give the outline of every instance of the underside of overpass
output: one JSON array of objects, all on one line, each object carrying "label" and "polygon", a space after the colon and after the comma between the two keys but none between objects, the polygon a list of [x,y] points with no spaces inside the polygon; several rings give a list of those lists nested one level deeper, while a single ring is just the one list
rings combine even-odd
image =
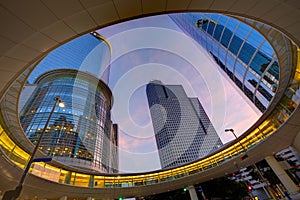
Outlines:
[{"label": "underside of overpass", "polygon": [[[59,1],[48,0],[32,1],[17,1],[1,0],[1,18],[0,22],[2,26],[0,37],[1,43],[0,52],[1,56],[0,65],[0,93],[2,101],[16,79],[38,61],[55,48],[77,37],[103,27],[132,19],[159,14],[181,12],[214,12],[237,17],[244,17],[265,23],[275,28],[292,41],[293,52],[289,52],[293,57],[293,63],[290,68],[295,68],[296,72],[285,67],[289,72],[285,79],[276,93],[276,97],[262,118],[248,131],[244,135],[248,134],[258,126],[276,110],[284,93],[290,85],[297,71],[298,61],[298,48],[300,44],[300,4],[295,0],[255,0],[251,1],[243,0],[194,0],[186,1],[182,0],[174,1],[163,0],[154,2],[149,0],[107,0],[95,1],[81,0]],[[292,144],[300,152],[300,113],[297,107],[290,116],[274,133],[247,152],[249,159],[241,161],[238,156],[215,167],[171,181],[160,183],[135,187],[117,188],[98,188],[80,187],[53,182],[33,175],[27,177],[23,193],[23,198],[40,198],[57,199],[63,196],[78,197],[82,198],[93,197],[97,199],[107,199],[116,198],[121,194],[128,197],[158,193],[202,182],[226,175],[240,167],[246,166],[261,160]],[[0,165],[1,173],[0,190],[4,191],[14,188],[17,184],[23,170],[9,159],[7,155],[1,151]],[[7,122],[2,120],[3,128]],[[18,113],[16,109],[10,112]],[[277,44],[273,43],[275,49]],[[295,77],[294,81],[299,81]],[[286,70],[282,67],[281,71]],[[284,74],[280,77],[283,79]]]}]

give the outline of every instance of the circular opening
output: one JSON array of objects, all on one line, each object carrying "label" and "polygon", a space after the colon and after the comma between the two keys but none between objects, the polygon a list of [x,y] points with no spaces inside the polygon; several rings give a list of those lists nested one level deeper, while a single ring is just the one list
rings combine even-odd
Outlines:
[{"label": "circular opening", "polygon": [[[59,161],[68,165],[107,173],[147,171],[176,166],[191,162],[211,153],[224,144],[236,138],[233,133],[238,136],[244,133],[261,115],[267,108],[275,93],[279,80],[278,59],[272,47],[264,36],[250,26],[252,20],[237,19],[223,15],[210,13],[181,13],[149,17],[130,21],[101,29],[73,40],[52,51],[37,66],[28,79],[29,84],[37,83],[27,87],[36,87],[30,95],[23,93],[21,98],[27,96],[29,101],[20,108],[20,119],[26,135],[34,143],[38,133],[44,126],[52,104],[51,96],[59,94],[66,104],[65,108],[55,110],[48,129],[52,135],[45,139],[43,149]],[[160,103],[154,99],[148,103],[150,97],[146,93],[146,88],[152,80],[160,80],[162,84],[154,85],[160,88],[153,92],[162,92],[166,99],[177,103],[177,109],[169,108],[167,103]],[[43,76],[48,70],[65,69],[65,74],[54,74],[53,78]],[[69,74],[68,69],[80,70],[85,75]],[[208,145],[204,144],[213,133],[217,137]],[[42,74],[44,82],[34,82]],[[153,128],[149,123],[150,118],[156,121]],[[93,80],[101,78],[103,85]],[[203,145],[204,153],[197,148]],[[109,94],[111,89],[113,99]],[[141,122],[143,118],[149,121]],[[226,132],[225,129],[235,129]],[[115,159],[120,155],[120,160]]]}]

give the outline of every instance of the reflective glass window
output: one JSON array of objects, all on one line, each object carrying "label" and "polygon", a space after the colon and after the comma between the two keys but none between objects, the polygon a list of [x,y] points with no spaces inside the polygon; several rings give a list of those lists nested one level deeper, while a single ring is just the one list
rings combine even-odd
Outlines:
[{"label": "reflective glass window", "polygon": [[266,107],[269,105],[269,101],[265,98],[266,93],[265,95],[262,90],[259,91],[258,89],[256,93],[256,99],[257,97],[256,101],[258,101],[263,105]]},{"label": "reflective glass window", "polygon": [[226,62],[226,66],[232,73],[233,71],[234,64],[235,60],[235,57],[229,53],[227,55]]},{"label": "reflective glass window", "polygon": [[216,55],[218,54],[219,43],[218,43],[214,41],[213,40],[212,45],[213,45],[212,52],[215,56]]},{"label": "reflective glass window", "polygon": [[243,81],[243,78],[246,72],[246,69],[244,65],[243,65],[238,61],[237,60],[235,67],[235,76],[241,81]]},{"label": "reflective glass window", "polygon": [[256,31],[257,30],[252,29],[252,31],[248,37],[247,39],[247,43],[251,44],[254,48],[256,48],[260,46],[262,41],[265,40],[261,34]]},{"label": "reflective glass window", "polygon": [[224,26],[226,23],[229,17],[228,17],[224,15],[220,15],[220,19],[219,17],[218,22],[219,24]]},{"label": "reflective glass window", "polygon": [[254,47],[247,43],[243,43],[245,44],[243,45],[239,55],[238,54],[239,59],[245,63],[247,65],[251,59],[251,58],[254,53],[256,49]]},{"label": "reflective glass window", "polygon": [[265,41],[262,46],[260,50],[265,54],[270,57],[272,57],[274,55],[274,51],[272,47],[268,41]]},{"label": "reflective glass window", "polygon": [[272,87],[270,84],[266,85],[262,82],[260,82],[260,84],[257,90],[258,90],[259,93],[263,95],[266,100],[270,102],[272,99],[274,95],[274,92],[272,90],[276,91],[275,90],[275,87],[274,89],[270,88]]},{"label": "reflective glass window", "polygon": [[271,60],[261,52],[260,51],[255,54],[254,58],[250,64],[251,69],[253,69],[257,74],[262,75],[262,74],[266,69],[269,64],[270,64]]},{"label": "reflective glass window", "polygon": [[206,41],[207,43],[207,51],[212,51],[212,38],[208,36],[206,40],[208,41]]},{"label": "reflective glass window", "polygon": [[235,35],[234,35],[230,44],[229,49],[234,55],[237,55],[241,46],[243,42],[243,40]]},{"label": "reflective glass window", "polygon": [[243,23],[239,23],[239,25],[235,33],[235,35],[241,39],[242,40],[244,40],[249,32],[251,28],[247,25]]},{"label": "reflective glass window", "polygon": [[212,36],[213,34],[214,29],[216,25],[214,22],[210,21],[209,20],[207,31],[208,34]]},{"label": "reflective glass window", "polygon": [[231,38],[233,34],[232,31],[231,31],[227,29],[225,29],[222,36],[221,40],[221,44],[226,48],[227,48]]},{"label": "reflective glass window", "polygon": [[218,41],[220,40],[222,32],[223,32],[224,28],[224,26],[218,25],[217,26],[216,24],[214,33],[213,37]]},{"label": "reflective glass window", "polygon": [[230,18],[229,22],[228,23],[226,28],[228,28],[226,29],[232,32],[234,31],[236,27],[239,23],[239,21],[233,18]]},{"label": "reflective glass window", "polygon": [[253,95],[255,90],[256,85],[258,84],[258,80],[256,76],[254,76],[249,70],[246,74],[244,85],[245,85],[244,89],[244,93],[252,100]]},{"label": "reflective glass window", "polygon": [[219,49],[219,57],[218,57],[221,62],[225,63],[226,49],[222,46],[220,46]]}]

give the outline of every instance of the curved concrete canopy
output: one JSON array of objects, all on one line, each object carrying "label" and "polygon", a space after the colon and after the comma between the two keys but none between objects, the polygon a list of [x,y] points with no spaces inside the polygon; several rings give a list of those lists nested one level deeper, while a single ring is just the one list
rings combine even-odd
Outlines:
[{"label": "curved concrete canopy", "polygon": [[1,56],[0,63],[0,90],[2,95],[8,86],[10,81],[23,70],[33,62],[49,51],[73,38],[91,31],[108,25],[135,18],[162,13],[198,11],[207,12],[217,12],[234,15],[243,16],[265,22],[270,25],[277,28],[293,40],[296,44],[300,45],[300,4],[294,0],[254,0],[250,1],[244,0],[192,0],[188,1],[184,0],[170,1],[166,0],[162,0],[154,2],[150,0],[103,0],[99,1],[83,0],[74,0],[64,1],[52,0],[30,1],[18,1],[2,0],[0,9],[1,27],[0,39],[1,43],[0,52]]},{"label": "curved concrete canopy", "polygon": [[[0,39],[1,43],[0,52],[1,56],[0,63],[0,92],[1,98],[12,81],[16,77],[31,64],[56,47],[76,37],[91,31],[108,25],[135,18],[162,13],[177,12],[199,11],[206,12],[216,12],[246,17],[258,20],[277,28],[300,46],[300,4],[295,0],[255,0],[251,1],[245,0],[192,0],[188,1],[182,0],[173,1],[163,0],[154,2],[150,0],[103,0],[99,1],[83,0],[74,0],[66,1],[52,0],[30,1],[19,1],[1,0],[1,25]],[[292,117],[288,125],[280,132],[288,132],[296,128],[299,123],[299,110]],[[295,135],[280,134],[283,136],[276,138],[272,141],[280,143],[286,140],[286,144],[291,144]],[[64,192],[68,190],[68,194],[72,194],[72,186],[64,186]],[[161,190],[160,185],[156,185],[150,190],[159,192]],[[87,191],[85,196],[96,194],[99,190]],[[224,168],[217,170],[215,175],[223,173]],[[13,172],[19,172],[15,167],[10,166]],[[131,192],[134,196],[138,191],[131,190]],[[48,182],[49,186],[54,188],[57,187]],[[35,188],[31,188],[28,192],[32,192]],[[262,149],[267,152],[271,152],[271,148],[270,150]],[[175,187],[177,183],[170,183]],[[193,176],[190,180],[192,184]],[[40,180],[32,180],[39,182]]]}]

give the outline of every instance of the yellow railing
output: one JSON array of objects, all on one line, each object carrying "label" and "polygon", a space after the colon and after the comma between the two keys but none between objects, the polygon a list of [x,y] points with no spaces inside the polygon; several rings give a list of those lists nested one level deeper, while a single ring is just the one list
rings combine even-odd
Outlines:
[{"label": "yellow railing", "polygon": [[[107,188],[130,187],[146,185],[169,181],[193,174],[201,172],[219,165],[228,160],[239,155],[243,150],[239,144],[233,144],[233,145],[211,156],[196,162],[180,167],[169,170],[155,172],[151,172],[147,174],[142,174],[124,175],[120,174],[110,175],[95,175],[73,172],[43,163],[34,163],[31,169],[31,173],[37,176],[56,182],[77,186],[101,188]],[[10,159],[16,164],[22,168],[24,168],[29,156],[26,152],[19,148],[8,136],[0,125],[0,144],[3,150]],[[240,142],[248,149],[261,141],[267,133],[260,132],[256,129]],[[273,126],[269,122],[267,125]],[[252,138],[250,140],[246,138]]]}]

